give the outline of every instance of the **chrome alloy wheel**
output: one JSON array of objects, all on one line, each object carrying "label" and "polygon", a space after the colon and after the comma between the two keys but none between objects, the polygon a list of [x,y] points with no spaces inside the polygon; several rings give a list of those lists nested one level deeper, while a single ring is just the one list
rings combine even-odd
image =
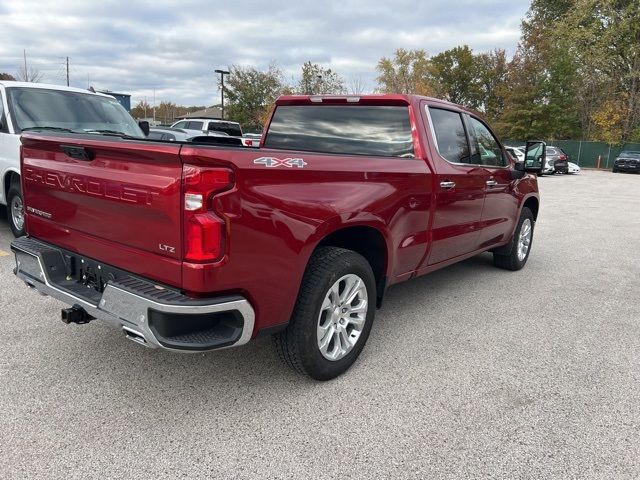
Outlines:
[{"label": "chrome alloy wheel", "polygon": [[356,344],[363,330],[367,315],[368,307],[368,297],[365,282],[358,276],[354,274],[349,274],[342,277],[334,283],[325,296],[318,319],[317,334],[317,344],[323,356],[330,361],[336,361],[341,359],[351,351]]},{"label": "chrome alloy wheel", "polygon": [[519,238],[518,240],[517,255],[519,261],[522,262],[526,257],[530,247],[532,236],[532,223],[530,219],[526,218],[523,222],[521,226]]},{"label": "chrome alloy wheel", "polygon": [[17,230],[22,230],[24,227],[24,211],[23,202],[20,196],[15,195],[12,199],[10,207],[10,212],[13,224]]}]

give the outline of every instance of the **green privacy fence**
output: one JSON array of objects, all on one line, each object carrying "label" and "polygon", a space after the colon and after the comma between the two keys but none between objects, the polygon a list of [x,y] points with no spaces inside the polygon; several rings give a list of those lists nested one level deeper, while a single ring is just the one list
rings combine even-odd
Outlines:
[{"label": "green privacy fence", "polygon": [[[554,140],[546,142],[549,145],[560,147],[568,156],[570,161],[579,165],[582,167],[593,168],[610,169],[619,153],[625,150],[640,151],[640,144],[636,143],[629,143],[617,145],[610,145],[604,142],[600,142],[569,140]],[[510,146],[523,146],[525,142],[512,141],[508,140],[504,143]]]}]

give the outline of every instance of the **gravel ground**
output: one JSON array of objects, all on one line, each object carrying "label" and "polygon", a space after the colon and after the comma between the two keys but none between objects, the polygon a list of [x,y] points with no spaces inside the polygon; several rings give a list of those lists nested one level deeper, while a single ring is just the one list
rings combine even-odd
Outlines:
[{"label": "gravel ground", "polygon": [[543,203],[528,265],[517,274],[493,268],[489,253],[393,288],[378,315],[369,342],[356,365],[346,375],[327,383],[317,383],[292,373],[278,361],[267,338],[240,348],[206,354],[182,355],[145,349],[125,340],[121,333],[95,322],[84,326],[64,326],[59,320],[60,302],[29,292],[11,273],[13,258],[7,254],[11,235],[3,212],[0,219],[0,405],[0,478],[33,478],[319,478],[640,478],[640,176],[583,171],[580,175],[540,178]]}]

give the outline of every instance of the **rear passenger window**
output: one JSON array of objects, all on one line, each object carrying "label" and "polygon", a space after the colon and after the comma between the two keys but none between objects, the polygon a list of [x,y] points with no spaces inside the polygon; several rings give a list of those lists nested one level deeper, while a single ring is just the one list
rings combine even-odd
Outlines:
[{"label": "rear passenger window", "polygon": [[450,162],[455,163],[469,163],[469,147],[467,138],[461,115],[459,113],[444,109],[428,107],[436,139],[438,150],[441,156]]},{"label": "rear passenger window", "polygon": [[488,166],[496,166],[501,167],[506,165],[505,159],[503,156],[502,150],[497,140],[486,126],[481,122],[473,117],[469,117],[472,131],[473,130],[479,152],[480,164]]},{"label": "rear passenger window", "polygon": [[193,121],[189,122],[187,129],[196,130],[202,130],[203,128],[203,122],[201,121]]}]

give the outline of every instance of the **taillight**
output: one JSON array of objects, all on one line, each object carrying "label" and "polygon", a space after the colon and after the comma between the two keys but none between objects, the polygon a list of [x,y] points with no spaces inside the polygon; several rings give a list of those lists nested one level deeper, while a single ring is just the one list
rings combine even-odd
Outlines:
[{"label": "taillight", "polygon": [[184,222],[184,257],[186,261],[203,262],[209,262],[219,260],[225,254],[226,232],[225,220],[216,213],[213,203],[215,195],[232,187],[233,183],[233,172],[229,169],[218,167],[206,167],[186,165],[183,168],[183,200]]},{"label": "taillight", "polygon": [[559,158],[559,160],[566,160],[567,158],[567,156],[565,155],[560,155]]},{"label": "taillight", "polygon": [[253,145],[253,140],[249,139],[245,139],[245,146],[250,147],[254,146]]}]

